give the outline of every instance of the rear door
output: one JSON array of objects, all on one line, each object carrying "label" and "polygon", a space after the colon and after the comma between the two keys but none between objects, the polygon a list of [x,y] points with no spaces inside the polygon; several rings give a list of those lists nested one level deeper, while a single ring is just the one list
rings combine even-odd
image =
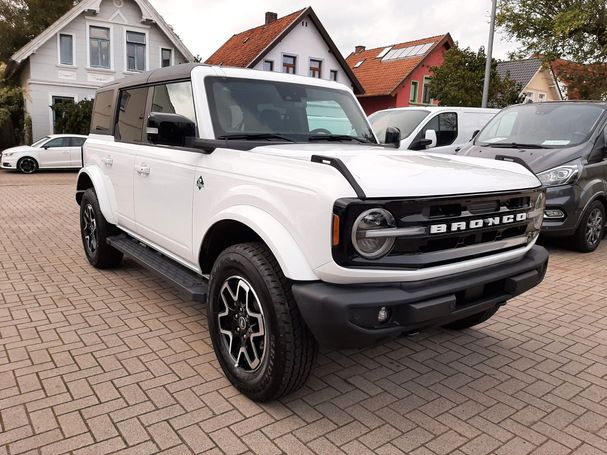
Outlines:
[{"label": "rear door", "polygon": [[39,157],[39,167],[42,168],[69,167],[70,163],[69,137],[56,137],[47,142],[40,148]]},{"label": "rear door", "polygon": [[71,167],[78,168],[82,167],[82,147],[87,138],[79,137],[70,137],[69,140],[70,163],[69,166]]},{"label": "rear door", "polygon": [[148,145],[139,146],[135,160],[134,197],[135,216],[137,224],[137,232],[143,237],[188,263],[194,263],[192,243],[192,216],[193,194],[196,187],[196,165],[204,156],[199,153],[177,149],[185,144],[185,138],[195,136],[197,131],[191,82],[187,81],[161,83],[150,88],[150,100],[144,138]]}]

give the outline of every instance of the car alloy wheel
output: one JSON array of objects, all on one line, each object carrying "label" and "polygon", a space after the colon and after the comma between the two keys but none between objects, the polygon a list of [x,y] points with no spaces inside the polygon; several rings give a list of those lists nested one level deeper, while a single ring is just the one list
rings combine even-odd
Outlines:
[{"label": "car alloy wheel", "polygon": [[603,233],[604,223],[602,212],[598,207],[592,210],[589,215],[587,221],[585,234],[586,240],[588,247],[593,247],[600,242]]},{"label": "car alloy wheel", "polygon": [[87,204],[83,211],[83,219],[84,223],[83,228],[84,238],[84,242],[88,252],[92,257],[95,253],[98,246],[98,241],[97,224],[93,207],[91,204]]},{"label": "car alloy wheel", "polygon": [[226,350],[235,368],[248,372],[255,372],[262,364],[266,351],[267,339],[266,323],[262,307],[255,291],[247,280],[239,276],[231,276],[223,282],[220,292],[221,305],[217,318],[218,327]]},{"label": "car alloy wheel", "polygon": [[19,169],[22,173],[29,174],[33,173],[36,169],[36,164],[34,160],[30,158],[23,158],[19,164]]}]

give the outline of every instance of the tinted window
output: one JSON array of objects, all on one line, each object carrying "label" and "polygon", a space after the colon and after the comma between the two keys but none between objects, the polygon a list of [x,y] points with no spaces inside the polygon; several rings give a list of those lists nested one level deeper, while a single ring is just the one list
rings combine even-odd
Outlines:
[{"label": "tinted window", "polygon": [[74,137],[70,137],[69,140],[70,146],[75,147],[81,147],[84,143],[86,140],[86,138]]},{"label": "tinted window", "polygon": [[148,88],[136,88],[134,89],[128,89],[120,91],[119,102],[118,116],[115,128],[115,139],[124,142],[141,142],[142,136]]},{"label": "tinted window", "polygon": [[65,147],[69,146],[69,138],[61,137],[60,138],[56,138],[51,140],[44,145],[44,147],[48,148]]},{"label": "tinted window", "polygon": [[111,128],[114,110],[114,91],[104,91],[96,94],[92,116],[91,125],[91,133],[98,134],[111,134]]},{"label": "tinted window", "polygon": [[187,81],[154,86],[150,117],[148,121],[147,137],[149,142],[157,144],[181,146],[186,145],[186,139],[196,136],[196,121],[191,82]]},{"label": "tinted window", "polygon": [[437,147],[451,145],[457,137],[457,113],[442,113],[431,119],[421,130],[416,139],[421,139],[425,138],[426,131],[431,130],[435,130],[437,137]]}]

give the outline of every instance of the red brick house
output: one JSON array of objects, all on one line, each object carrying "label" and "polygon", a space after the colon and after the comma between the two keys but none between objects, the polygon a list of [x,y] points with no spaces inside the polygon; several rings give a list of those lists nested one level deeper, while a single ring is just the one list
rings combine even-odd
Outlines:
[{"label": "red brick house", "polygon": [[430,67],[442,65],[445,52],[455,45],[449,33],[428,38],[370,49],[360,46],[345,59],[362,85],[365,93],[359,96],[359,100],[368,115],[378,110],[404,106],[434,104],[429,95]]}]

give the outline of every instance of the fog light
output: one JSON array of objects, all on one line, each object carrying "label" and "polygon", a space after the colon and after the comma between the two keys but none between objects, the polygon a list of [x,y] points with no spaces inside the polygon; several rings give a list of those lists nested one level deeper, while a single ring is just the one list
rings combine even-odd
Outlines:
[{"label": "fog light", "polygon": [[391,314],[391,312],[389,308],[384,306],[380,308],[377,319],[379,323],[383,323],[387,322],[390,318]]},{"label": "fog light", "polygon": [[562,210],[558,209],[545,209],[544,214],[544,218],[549,219],[560,219],[565,218],[565,214]]}]

